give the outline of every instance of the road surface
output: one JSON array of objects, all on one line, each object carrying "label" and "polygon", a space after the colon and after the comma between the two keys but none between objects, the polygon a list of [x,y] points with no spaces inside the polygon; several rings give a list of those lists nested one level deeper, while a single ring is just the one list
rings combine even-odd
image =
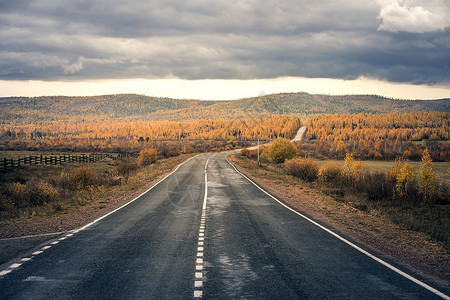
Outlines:
[{"label": "road surface", "polygon": [[147,192],[120,209],[76,231],[61,236],[0,268],[0,299],[191,299],[201,297],[207,299],[375,299],[439,299],[446,296],[420,281],[415,282],[370,257],[345,241],[276,201],[241,175],[227,162],[225,153],[199,155],[189,160]]},{"label": "road surface", "polygon": [[296,142],[301,141],[306,131],[307,126],[302,126],[302,128],[301,126],[297,132],[296,136],[290,141],[292,142]]}]

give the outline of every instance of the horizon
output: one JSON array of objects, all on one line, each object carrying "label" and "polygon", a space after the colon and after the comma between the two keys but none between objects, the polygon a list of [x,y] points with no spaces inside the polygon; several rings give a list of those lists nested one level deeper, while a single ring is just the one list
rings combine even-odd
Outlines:
[{"label": "horizon", "polygon": [[292,78],[279,78],[275,79],[233,80],[191,80],[171,79],[149,80],[142,79],[134,80],[118,80],[114,81],[104,80],[85,82],[76,82],[8,81],[0,81],[0,97],[41,97],[52,96],[85,97],[124,94],[134,94],[152,97],[179,99],[187,99],[207,101],[227,101],[283,93],[306,93],[314,95],[330,95],[335,96],[358,95],[373,95],[391,99],[414,100],[438,100],[450,98],[450,87],[442,86],[426,86],[406,84],[399,84],[362,78],[355,80]]}]

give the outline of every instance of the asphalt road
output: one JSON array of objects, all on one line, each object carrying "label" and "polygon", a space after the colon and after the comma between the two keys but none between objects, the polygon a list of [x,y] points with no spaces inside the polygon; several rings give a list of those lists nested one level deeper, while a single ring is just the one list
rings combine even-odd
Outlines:
[{"label": "asphalt road", "polygon": [[211,299],[441,299],[437,292],[421,281],[416,283],[384,265],[308,220],[277,202],[237,172],[227,161],[224,153],[199,155],[188,161],[146,193],[124,207],[84,228],[57,238],[0,268],[0,299],[191,299],[197,297]]}]

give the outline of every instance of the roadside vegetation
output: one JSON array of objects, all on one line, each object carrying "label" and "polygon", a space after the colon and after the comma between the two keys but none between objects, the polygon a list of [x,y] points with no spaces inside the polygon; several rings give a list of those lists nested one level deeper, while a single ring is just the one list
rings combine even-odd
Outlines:
[{"label": "roadside vegetation", "polygon": [[148,148],[141,151],[138,157],[115,161],[108,159],[98,162],[84,165],[76,163],[50,166],[39,165],[35,166],[28,166],[9,172],[1,174],[0,185],[0,221],[28,218],[45,218],[60,214],[77,213],[83,208],[95,203],[95,209],[102,209],[114,198],[142,188],[149,182],[173,168],[192,154],[182,154],[176,157],[167,158],[159,157],[155,148]]},{"label": "roadside vegetation", "polygon": [[[392,168],[384,172],[366,170],[362,162],[355,159],[352,153],[347,153],[341,163],[325,163],[306,157],[296,157],[282,161],[274,159],[274,153],[282,152],[283,146],[277,151],[267,151],[275,145],[283,145],[279,143],[275,144],[261,150],[262,168],[267,168],[274,171],[301,179],[305,184],[330,196],[338,202],[343,203],[361,211],[382,217],[405,228],[425,233],[437,241],[445,243],[447,251],[450,251],[450,191],[448,183],[441,179],[434,166],[428,147],[423,151],[420,163],[414,167],[408,159],[399,156],[392,164]],[[256,160],[255,150],[241,150],[241,156],[252,160]]]}]

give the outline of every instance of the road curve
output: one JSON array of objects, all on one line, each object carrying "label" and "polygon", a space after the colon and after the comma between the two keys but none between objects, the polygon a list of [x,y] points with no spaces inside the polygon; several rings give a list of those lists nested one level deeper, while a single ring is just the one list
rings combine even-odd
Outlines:
[{"label": "road curve", "polygon": [[447,296],[429,290],[397,273],[280,204],[237,172],[226,159],[226,153],[200,154],[180,166],[176,171],[147,192],[119,210],[75,232],[52,241],[9,263],[7,267],[0,270],[0,294],[2,299],[189,299],[198,297],[213,299],[255,298],[262,299],[320,299],[324,298],[381,299],[436,299]]}]

